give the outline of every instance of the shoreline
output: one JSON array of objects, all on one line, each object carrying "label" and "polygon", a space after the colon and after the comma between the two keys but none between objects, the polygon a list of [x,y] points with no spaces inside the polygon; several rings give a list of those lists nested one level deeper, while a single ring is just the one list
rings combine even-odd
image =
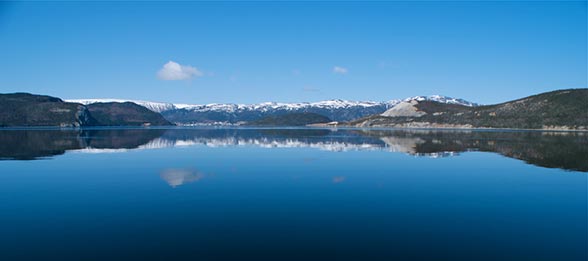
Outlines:
[{"label": "shoreline", "polygon": [[9,130],[96,130],[119,129],[135,129],[139,130],[144,129],[351,129],[374,130],[416,130],[451,131],[513,131],[556,132],[588,133],[588,129],[570,129],[560,128],[536,129],[514,128],[502,128],[480,127],[409,127],[375,126],[357,126],[312,124],[304,126],[245,126],[233,125],[229,126],[225,125],[208,125],[190,126],[186,125],[166,126],[99,126],[77,127],[43,126],[20,126],[0,127],[0,131]]}]

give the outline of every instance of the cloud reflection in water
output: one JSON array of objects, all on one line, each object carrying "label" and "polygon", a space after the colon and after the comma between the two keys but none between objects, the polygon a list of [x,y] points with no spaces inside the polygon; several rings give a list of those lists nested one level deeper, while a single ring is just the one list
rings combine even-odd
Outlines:
[{"label": "cloud reflection in water", "polygon": [[160,177],[165,181],[173,188],[187,183],[196,182],[200,180],[205,177],[203,173],[197,171],[192,169],[165,169],[160,173]]}]

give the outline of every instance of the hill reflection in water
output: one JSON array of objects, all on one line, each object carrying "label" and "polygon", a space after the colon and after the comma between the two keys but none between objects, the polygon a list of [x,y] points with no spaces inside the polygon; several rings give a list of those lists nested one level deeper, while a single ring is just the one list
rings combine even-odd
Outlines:
[{"label": "hill reflection in water", "polygon": [[[518,159],[537,166],[570,170],[588,172],[588,134],[580,132],[497,131],[403,130],[327,129],[311,129],[307,128],[291,129],[214,128],[197,128],[139,129],[39,130],[0,130],[0,160],[29,160],[44,159],[63,154],[68,151],[90,153],[124,152],[130,150],[165,148],[200,145],[212,147],[227,146],[255,146],[271,148],[310,148],[338,152],[354,150],[377,150],[404,153],[416,156],[437,157],[455,156],[468,151],[477,151],[498,153],[508,157]],[[177,179],[176,174],[164,174],[171,180]]]}]

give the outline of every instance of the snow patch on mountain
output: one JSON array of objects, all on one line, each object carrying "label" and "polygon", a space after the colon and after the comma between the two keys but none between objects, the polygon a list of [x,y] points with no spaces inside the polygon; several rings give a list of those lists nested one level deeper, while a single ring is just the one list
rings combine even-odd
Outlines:
[{"label": "snow patch on mountain", "polygon": [[454,98],[445,96],[437,95],[431,95],[429,96],[416,96],[404,99],[404,101],[413,101],[411,100],[420,101],[434,101],[447,104],[453,104],[467,106],[471,107],[478,106],[480,105],[463,99]]},{"label": "snow patch on mountain", "polygon": [[353,107],[368,107],[379,106],[388,102],[372,102],[370,101],[364,102],[341,100],[325,100],[327,101],[311,102],[289,103],[267,102],[255,104],[217,104],[217,103],[201,105],[175,104],[178,109],[184,109],[192,111],[224,111],[228,112],[243,111],[260,111],[264,112],[274,110],[289,110],[293,111],[308,108],[312,108],[339,109]]}]

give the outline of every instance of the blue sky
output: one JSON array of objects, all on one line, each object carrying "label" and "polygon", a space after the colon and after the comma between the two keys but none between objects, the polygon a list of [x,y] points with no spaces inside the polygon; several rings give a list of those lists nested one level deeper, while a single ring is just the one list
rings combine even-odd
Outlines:
[{"label": "blue sky", "polygon": [[23,91],[67,98],[125,98],[186,103],[205,103],[222,102],[251,103],[267,101],[315,101],[336,98],[354,100],[386,100],[408,96],[438,94],[462,98],[486,104],[500,102],[546,91],[565,88],[587,88],[587,5],[585,1],[574,2],[261,2],[0,2],[0,93]]}]

